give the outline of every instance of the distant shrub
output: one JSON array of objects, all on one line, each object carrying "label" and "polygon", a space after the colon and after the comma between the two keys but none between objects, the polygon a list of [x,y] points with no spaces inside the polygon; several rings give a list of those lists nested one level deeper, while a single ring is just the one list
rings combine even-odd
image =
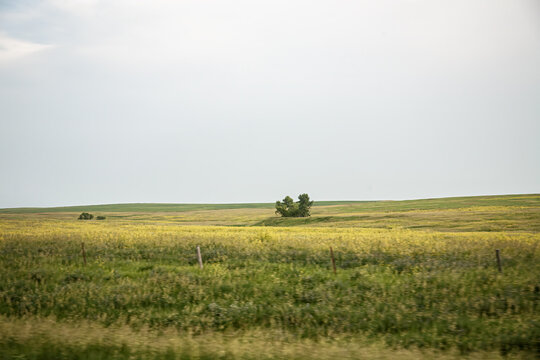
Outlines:
[{"label": "distant shrub", "polygon": [[107,218],[104,216],[97,216],[96,219],[99,220],[104,220]]},{"label": "distant shrub", "polygon": [[94,216],[93,215],[89,213],[83,212],[83,214],[82,212],[78,218],[78,220],[89,220],[93,219]]}]

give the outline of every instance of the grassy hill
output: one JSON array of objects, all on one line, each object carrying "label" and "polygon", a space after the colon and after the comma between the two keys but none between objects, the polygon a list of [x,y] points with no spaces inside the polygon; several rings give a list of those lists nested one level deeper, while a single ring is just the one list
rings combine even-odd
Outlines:
[{"label": "grassy hill", "polygon": [[266,226],[277,226],[288,227],[292,226],[384,228],[388,229],[397,228],[443,231],[447,232],[460,231],[540,231],[540,195],[536,194],[519,195],[461,197],[397,201],[319,201],[314,204],[311,218],[281,218],[274,213],[274,203],[206,204],[116,204],[39,208],[24,208],[0,209],[0,219],[32,219],[37,217],[50,220],[75,221],[81,212],[90,212],[95,215],[106,216],[107,221],[130,223],[184,225]]},{"label": "grassy hill", "polygon": [[65,212],[80,212],[84,211],[103,212],[178,212],[204,210],[247,209],[266,208],[272,208],[274,205],[270,203],[248,203],[226,204],[184,204],[162,203],[127,203],[125,204],[113,204],[91,205],[66,206],[60,207],[32,207],[10,208],[0,209],[0,213],[42,213]]},{"label": "grassy hill", "polygon": [[[0,359],[8,359],[289,359],[306,360],[353,359],[530,359],[538,357],[540,286],[540,218],[539,195],[523,195],[402,201],[317,203],[310,218],[277,218],[270,204],[236,204],[234,208],[208,205],[134,204],[68,208],[73,212],[65,212],[0,213]],[[107,215],[106,221],[77,221],[81,209]],[[503,271],[498,270],[494,250],[500,250]],[[199,268],[195,248],[200,248],[205,267]],[[330,258],[330,246],[335,257],[335,273]]]},{"label": "grassy hill", "polygon": [[[275,215],[272,204],[123,204],[49,208],[3,209],[0,215],[0,359],[282,359],[313,360],[346,359],[527,359],[538,358],[540,333],[540,246],[540,194],[394,201],[348,202],[317,202],[309,218],[282,218]],[[106,221],[80,221],[76,219],[82,210],[106,216]],[[494,251],[498,249],[503,263],[499,272]],[[204,268],[199,268],[196,247],[201,249]],[[331,262],[330,247],[335,258],[335,271]]]},{"label": "grassy hill", "polygon": [[[478,196],[466,197],[457,197],[411,200],[393,201],[315,201],[314,207],[325,207],[332,206],[334,213],[346,212],[397,211],[444,209],[453,209],[477,206],[513,206],[540,207],[540,194],[521,194],[517,195]],[[0,213],[11,213],[15,214],[32,213],[77,212],[87,211],[102,212],[142,212],[146,213],[157,212],[180,212],[210,210],[253,209],[274,209],[274,203],[246,203],[212,204],[136,203],[120,204],[85,205],[54,207],[31,207],[9,208],[0,209]]]}]

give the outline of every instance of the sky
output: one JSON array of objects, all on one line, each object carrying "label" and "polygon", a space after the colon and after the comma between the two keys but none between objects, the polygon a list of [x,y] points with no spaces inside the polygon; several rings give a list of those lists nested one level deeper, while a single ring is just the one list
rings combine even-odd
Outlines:
[{"label": "sky", "polygon": [[357,200],[404,199],[493,194],[540,193],[540,2],[536,0],[274,0],[270,1],[158,0],[0,0],[0,208],[9,207],[148,202],[187,203],[270,202],[305,192],[316,200]]}]

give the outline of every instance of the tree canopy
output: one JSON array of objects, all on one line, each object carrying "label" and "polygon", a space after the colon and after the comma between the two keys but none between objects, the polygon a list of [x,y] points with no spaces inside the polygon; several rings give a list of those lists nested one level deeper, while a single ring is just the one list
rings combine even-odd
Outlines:
[{"label": "tree canopy", "polygon": [[287,196],[281,201],[276,201],[276,214],[280,215],[283,217],[306,217],[310,216],[310,209],[314,202],[310,200],[309,195],[305,193],[298,196],[299,201],[295,202],[293,200],[291,197]]},{"label": "tree canopy", "polygon": [[83,214],[82,212],[78,218],[78,220],[89,220],[93,219],[94,216],[92,214],[85,212],[83,212]]}]

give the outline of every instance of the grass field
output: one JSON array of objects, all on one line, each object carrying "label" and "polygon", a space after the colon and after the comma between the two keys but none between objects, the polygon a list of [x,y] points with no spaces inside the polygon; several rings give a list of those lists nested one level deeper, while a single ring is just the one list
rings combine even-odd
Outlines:
[{"label": "grass field", "polygon": [[[513,195],[505,196],[374,202],[325,202],[316,204],[309,219],[280,219],[273,214],[273,204],[224,205],[132,204],[40,209],[0,209],[0,359],[331,359],[351,358],[374,359],[535,358],[540,356],[540,195]],[[82,210],[108,217],[102,221],[76,221]],[[201,246],[205,267],[198,268],[195,248]],[[501,250],[503,273],[497,272],[495,249]],[[332,246],[336,259],[337,273],[332,272],[329,250]],[[85,243],[87,265],[82,262],[81,245]]]}]

